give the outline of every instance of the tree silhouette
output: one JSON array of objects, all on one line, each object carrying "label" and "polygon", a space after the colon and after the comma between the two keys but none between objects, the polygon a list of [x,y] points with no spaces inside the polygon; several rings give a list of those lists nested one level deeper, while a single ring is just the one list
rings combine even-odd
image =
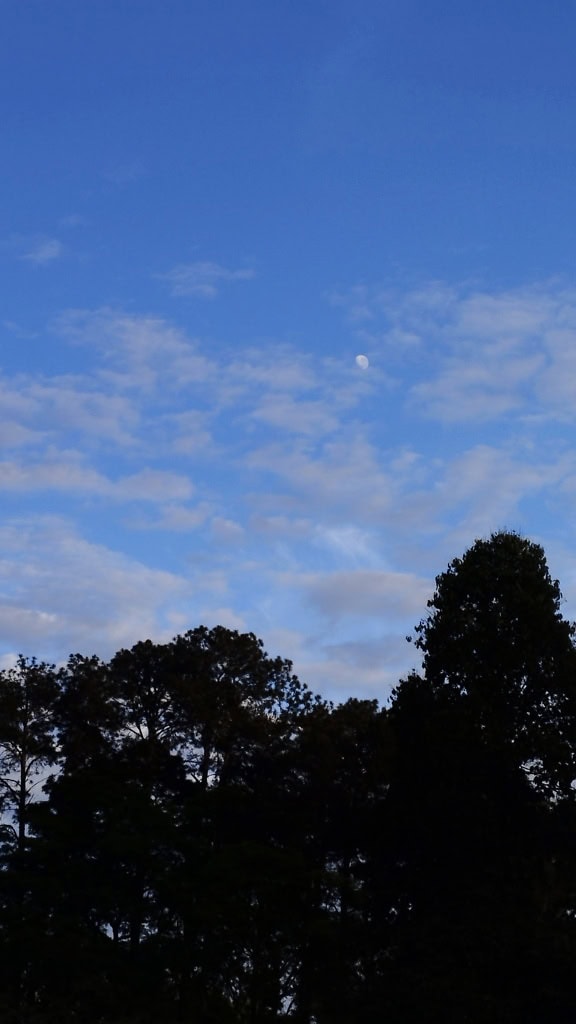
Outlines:
[{"label": "tree silhouette", "polygon": [[[397,1005],[428,1007],[429,1019],[535,1021],[549,1017],[571,1019],[576,1007],[574,986],[552,982],[563,976],[575,942],[558,828],[559,816],[573,818],[575,656],[572,625],[561,618],[559,585],[550,578],[542,548],[512,533],[501,532],[477,543],[438,577],[428,616],[417,627],[417,645],[423,652],[423,678],[413,674],[396,689],[391,714],[399,752],[389,808],[397,843],[398,888],[402,893],[402,940],[399,948]],[[417,985],[411,984],[413,960],[424,961]]]},{"label": "tree silhouette", "polygon": [[0,1018],[14,1024],[177,1024],[338,1024],[421,1021],[427,1024],[540,1024],[545,1020],[570,1024],[576,1019],[576,807],[574,781],[574,629],[561,616],[559,585],[551,579],[541,547],[514,534],[501,532],[477,542],[438,576],[428,615],[415,629],[424,669],[400,682],[387,709],[372,701],[349,700],[334,706],[313,695],[282,658],[271,658],[254,634],[200,626],[164,645],[145,640],[105,661],[76,653],[60,671],[25,657],[0,677],[0,788],[4,843],[0,869]]},{"label": "tree silhouette", "polygon": [[416,646],[424,652],[424,674],[429,685],[452,699],[465,698],[477,724],[491,744],[507,749],[516,764],[523,765],[536,786],[568,793],[576,776],[574,755],[576,712],[576,658],[574,644],[575,626],[564,619],[560,611],[562,597],[558,581],[551,579],[542,547],[512,532],[500,531],[486,540],[477,540],[462,558],[456,558],[436,580],[436,590],[428,605],[432,611],[416,628]]}]

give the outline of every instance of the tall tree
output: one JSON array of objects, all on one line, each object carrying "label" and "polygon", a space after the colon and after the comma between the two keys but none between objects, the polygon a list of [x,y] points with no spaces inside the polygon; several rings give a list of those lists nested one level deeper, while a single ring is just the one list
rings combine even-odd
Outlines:
[{"label": "tall tree", "polygon": [[524,766],[536,786],[568,793],[576,776],[576,679],[575,626],[562,617],[560,584],[551,578],[542,547],[513,532],[499,531],[486,540],[477,540],[462,558],[455,558],[437,579],[435,592],[428,604],[431,613],[416,627],[416,646],[423,651],[424,672],[428,685],[452,700],[464,697],[478,726],[490,742],[508,750],[515,763]]},{"label": "tall tree", "polygon": [[20,655],[15,666],[0,673],[0,797],[3,814],[2,834],[3,844],[0,880],[0,995],[7,1008],[13,1006],[16,1020],[24,1019],[33,1000],[29,975],[29,967],[38,927],[36,908],[30,896],[30,878],[27,861],[30,846],[29,827],[33,804],[40,799],[48,769],[57,759],[54,712],[58,689],[57,674],[52,666]]},{"label": "tall tree", "polygon": [[379,872],[372,859],[374,834],[386,830],[383,807],[389,785],[391,748],[386,712],[375,701],[351,699],[335,707],[319,706],[308,716],[297,746],[295,768],[297,783],[295,791],[296,800],[291,821],[292,842],[300,848],[306,869],[300,907],[298,984],[294,994],[295,1020],[323,1024],[346,1024],[350,1019],[365,1018],[373,993],[378,960],[389,955],[386,925],[376,931],[372,926],[374,894],[373,874]]},{"label": "tall tree", "polygon": [[[298,889],[282,830],[283,780],[299,718],[315,703],[311,694],[293,675],[290,662],[268,656],[255,635],[201,627],[167,644],[141,643],[117,654],[108,665],[75,655],[66,668],[58,708],[63,769],[51,782],[49,804],[35,814],[37,878],[49,879],[45,891],[35,894],[45,905],[48,932],[68,962],[93,957],[98,976],[84,982],[96,994],[91,1005],[109,1006],[115,990],[118,1011],[137,1020],[169,1019],[172,1013],[204,1020],[270,1021],[281,1010],[293,960],[286,938],[286,914],[294,918]],[[65,979],[54,970],[47,978],[33,967],[38,992],[47,985],[46,1001],[58,998]],[[80,990],[74,1004],[79,1014],[83,996]],[[78,939],[70,949],[71,929]]]},{"label": "tall tree", "polygon": [[42,784],[48,766],[54,764],[57,758],[54,717],[54,710],[59,689],[55,668],[45,663],[19,656],[15,666],[0,673],[0,783],[3,807],[9,816],[3,830],[10,840],[9,845],[22,854],[26,844],[28,808]]},{"label": "tall tree", "polygon": [[[576,991],[567,981],[566,966],[575,948],[571,886],[564,873],[560,823],[573,817],[576,663],[573,626],[562,618],[560,585],[550,575],[542,548],[512,532],[500,532],[476,543],[437,578],[428,616],[416,627],[417,645],[423,652],[423,678],[413,674],[396,689],[390,715],[398,752],[388,814],[397,849],[393,860],[398,917],[398,950],[394,1002],[411,1016],[427,1011],[429,1019],[522,1022],[548,1019],[571,1020],[576,1009]],[[415,985],[413,963],[418,958],[424,965]]]},{"label": "tall tree", "polygon": [[292,722],[313,705],[315,700],[311,692],[294,674],[290,660],[268,656],[261,641],[252,633],[243,634],[218,626],[212,629],[200,627],[176,638],[171,646],[174,658],[174,677],[177,681],[176,699],[187,738],[185,761],[190,775],[205,789],[212,784],[237,778],[248,769],[259,743],[259,736],[268,737],[267,722]]},{"label": "tall tree", "polygon": [[53,711],[58,733],[59,757],[64,773],[69,775],[110,755],[121,743],[124,719],[123,708],[118,698],[117,685],[110,670],[110,666],[97,657],[73,654],[59,673],[59,692]]}]

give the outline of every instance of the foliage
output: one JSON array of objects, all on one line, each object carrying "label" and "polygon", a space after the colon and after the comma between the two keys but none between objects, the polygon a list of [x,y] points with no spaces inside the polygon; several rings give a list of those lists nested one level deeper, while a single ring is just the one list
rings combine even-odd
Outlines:
[{"label": "foliage", "polygon": [[574,629],[561,616],[559,585],[550,578],[542,549],[515,534],[499,533],[477,543],[438,577],[428,616],[415,628],[424,670],[400,682],[387,709],[372,701],[349,700],[335,707],[314,696],[294,675],[289,661],[269,657],[255,635],[200,627],[163,645],[144,640],[108,661],[75,654],[61,670],[21,657],[14,669],[0,673],[0,756],[4,846],[0,867],[0,992],[3,1021],[117,1024],[194,1021],[200,1024],[351,1024],[356,1020],[534,1024],[575,1020],[576,806],[574,796]]},{"label": "foliage", "polygon": [[542,547],[514,533],[500,531],[487,540],[477,540],[462,558],[453,559],[445,573],[437,577],[435,594],[428,603],[431,614],[416,627],[416,644],[424,653],[424,674],[432,689],[442,689],[453,701],[464,698],[477,725],[486,735],[488,743],[510,750],[516,763],[524,765],[537,784],[569,791],[576,774],[574,744],[576,717],[576,658],[574,644],[575,626],[562,618],[560,584],[550,576]]}]

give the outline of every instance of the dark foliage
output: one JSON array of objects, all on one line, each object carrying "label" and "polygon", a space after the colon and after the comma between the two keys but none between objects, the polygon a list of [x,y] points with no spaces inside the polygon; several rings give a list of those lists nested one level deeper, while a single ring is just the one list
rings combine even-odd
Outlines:
[{"label": "dark foliage", "polygon": [[475,545],[438,577],[428,616],[415,629],[424,669],[399,683],[389,707],[353,699],[335,707],[310,694],[284,659],[270,658],[254,635],[200,627],[167,644],[141,643],[105,662],[75,654],[62,670],[21,658],[15,668],[0,674],[1,865],[0,888],[0,1020],[17,1024],[153,1024],[281,1024],[328,1024],[426,1022],[534,1024],[576,1021],[575,661],[573,628],[561,616],[559,586],[551,580],[541,548],[513,533],[499,533]]}]

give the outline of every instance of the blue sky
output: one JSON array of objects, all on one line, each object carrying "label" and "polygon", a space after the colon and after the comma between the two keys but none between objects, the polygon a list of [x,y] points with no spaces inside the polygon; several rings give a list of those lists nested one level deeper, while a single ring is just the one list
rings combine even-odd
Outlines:
[{"label": "blue sky", "polygon": [[292,0],[291,4],[259,0],[3,0],[0,46],[1,159],[0,460],[0,657],[6,665],[17,651],[57,661],[73,651],[108,655],[147,636],[161,641],[204,622],[256,632],[270,652],[292,658],[300,678],[330,697],[385,696],[418,658],[404,637],[425,613],[435,575],[478,536],[512,527],[543,543],[566,598],[565,613],[576,617],[576,293],[574,224],[576,220],[576,4],[570,0],[464,3],[453,0]]}]

